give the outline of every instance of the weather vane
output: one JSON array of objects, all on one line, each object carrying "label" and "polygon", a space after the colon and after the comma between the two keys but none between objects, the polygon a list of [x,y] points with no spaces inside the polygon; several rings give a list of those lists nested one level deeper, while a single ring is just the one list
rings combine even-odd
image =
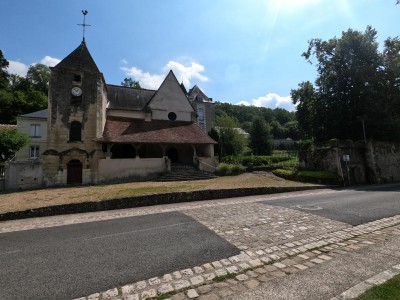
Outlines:
[{"label": "weather vane", "polygon": [[85,28],[88,26],[92,26],[88,24],[86,24],[86,19],[85,21],[86,16],[88,13],[88,11],[86,10],[82,10],[83,18],[83,23],[81,24],[77,24],[78,26],[82,26],[83,28],[83,42],[85,42]]}]

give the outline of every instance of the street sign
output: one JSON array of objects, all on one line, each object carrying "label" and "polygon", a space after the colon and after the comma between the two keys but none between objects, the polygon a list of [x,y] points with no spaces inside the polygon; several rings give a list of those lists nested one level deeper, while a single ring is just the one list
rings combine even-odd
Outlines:
[{"label": "street sign", "polygon": [[350,161],[350,155],[343,155],[343,161],[347,161],[345,162]]}]

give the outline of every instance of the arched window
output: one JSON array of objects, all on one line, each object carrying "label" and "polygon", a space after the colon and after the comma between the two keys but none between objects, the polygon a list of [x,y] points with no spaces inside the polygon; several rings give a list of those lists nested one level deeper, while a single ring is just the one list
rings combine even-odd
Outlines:
[{"label": "arched window", "polygon": [[81,123],[77,121],[73,121],[72,123],[71,121],[70,128],[69,141],[81,141]]}]

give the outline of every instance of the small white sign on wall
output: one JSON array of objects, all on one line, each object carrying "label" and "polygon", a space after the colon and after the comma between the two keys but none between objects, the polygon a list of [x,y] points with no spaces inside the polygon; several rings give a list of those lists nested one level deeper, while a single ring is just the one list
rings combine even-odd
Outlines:
[{"label": "small white sign on wall", "polygon": [[343,161],[350,161],[350,155],[343,155]]}]

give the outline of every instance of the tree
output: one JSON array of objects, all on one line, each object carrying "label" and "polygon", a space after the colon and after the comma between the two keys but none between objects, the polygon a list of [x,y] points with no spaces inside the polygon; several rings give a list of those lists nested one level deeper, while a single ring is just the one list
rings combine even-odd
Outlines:
[{"label": "tree", "polygon": [[8,85],[8,79],[9,75],[7,71],[8,65],[9,67],[9,62],[4,58],[3,53],[0,49],[0,89],[6,88]]},{"label": "tree", "polygon": [[219,135],[219,139],[218,143],[220,148],[221,156],[234,155],[238,155],[242,154],[244,150],[246,145],[246,141],[244,136],[239,133],[238,128],[240,128],[237,120],[236,119],[225,114],[220,116],[216,117],[215,123],[218,129]]},{"label": "tree", "polygon": [[[317,140],[325,140],[333,138],[348,139],[363,139],[362,125],[360,119],[364,120],[367,131],[367,136],[377,139],[399,139],[395,134],[388,137],[386,133],[395,122],[389,121],[395,118],[392,103],[388,94],[389,86],[393,86],[393,80],[388,80],[387,69],[384,64],[385,53],[379,53],[376,39],[377,31],[368,26],[364,32],[355,31],[350,29],[343,33],[339,39],[335,37],[327,41],[316,39],[310,40],[308,50],[302,55],[311,63],[315,61],[318,76],[315,81],[315,87],[309,82],[301,82],[298,89],[291,92],[293,102],[298,105],[296,115],[300,126],[308,136]],[[393,51],[392,54],[398,59],[400,53]]]},{"label": "tree", "polygon": [[121,85],[127,87],[139,89],[141,89],[141,87],[139,83],[139,81],[136,81],[131,78],[126,77],[122,83],[121,81]]},{"label": "tree", "polygon": [[0,129],[0,161],[2,162],[7,161],[12,158],[17,151],[29,143],[29,137],[26,135],[18,132],[16,128],[9,128]]},{"label": "tree", "polygon": [[250,132],[250,147],[255,155],[270,155],[272,152],[272,142],[271,144],[272,137],[270,131],[271,131],[269,125],[266,124],[264,120],[260,118],[253,119],[253,121]]},{"label": "tree", "polygon": [[41,92],[45,94],[46,96],[48,93],[48,88],[51,75],[51,73],[49,67],[43,64],[36,64],[30,66],[27,73],[26,78],[30,84],[31,84],[33,89]]}]

